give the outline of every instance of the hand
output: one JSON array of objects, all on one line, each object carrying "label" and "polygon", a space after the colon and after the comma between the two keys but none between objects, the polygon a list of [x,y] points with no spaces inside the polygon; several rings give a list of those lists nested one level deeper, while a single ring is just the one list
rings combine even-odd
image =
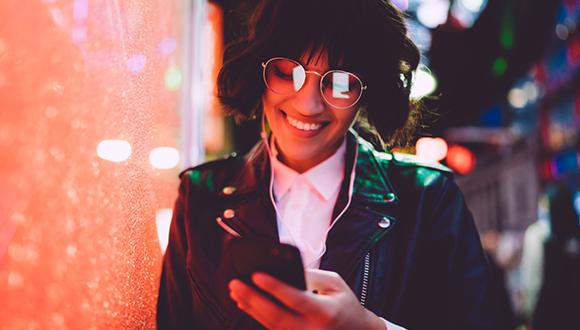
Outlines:
[{"label": "hand", "polygon": [[[280,281],[275,278],[263,273],[256,273],[252,275],[252,280],[256,286],[272,295],[286,306],[285,308],[273,302],[258,291],[237,279],[232,280],[229,285],[231,298],[237,303],[238,307],[269,329],[385,329],[385,324],[376,315],[362,307],[350,288],[337,273],[320,270],[306,270],[307,291],[301,291]],[[318,293],[312,293],[314,289]]]}]

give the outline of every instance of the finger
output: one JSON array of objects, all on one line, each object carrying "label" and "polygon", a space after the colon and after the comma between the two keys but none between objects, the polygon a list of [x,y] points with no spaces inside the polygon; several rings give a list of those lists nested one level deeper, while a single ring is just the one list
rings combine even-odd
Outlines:
[{"label": "finger", "polygon": [[278,328],[282,325],[286,328],[293,327],[299,323],[296,316],[293,312],[278,305],[253,288],[242,282],[234,279],[230,284],[230,296],[238,303],[238,307],[263,325],[270,329]]},{"label": "finger", "polygon": [[235,279],[229,283],[230,297],[237,303],[237,307],[256,320],[261,324],[269,329],[273,329],[273,323],[271,319],[274,315],[270,315],[270,317],[262,315],[259,310],[254,307],[250,303],[254,295],[259,295],[259,293],[255,290],[243,282]]},{"label": "finger", "polygon": [[258,291],[249,285],[242,281],[237,279],[233,279],[228,286],[230,290],[230,297],[239,304],[243,304],[248,305],[251,298],[255,295],[261,295]]},{"label": "finger", "polygon": [[317,296],[305,291],[299,290],[265,273],[255,273],[252,277],[252,281],[261,289],[267,292],[289,308],[301,314],[309,315],[323,312],[324,305],[319,300]]},{"label": "finger", "polygon": [[349,287],[340,276],[339,274],[335,272],[322,270],[318,269],[305,269],[305,277],[308,290],[311,291],[315,290],[321,294],[328,294],[333,292],[342,291]]}]

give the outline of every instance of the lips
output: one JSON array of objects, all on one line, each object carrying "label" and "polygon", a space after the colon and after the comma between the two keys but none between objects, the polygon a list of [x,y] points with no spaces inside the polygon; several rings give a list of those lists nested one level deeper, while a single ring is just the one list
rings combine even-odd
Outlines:
[{"label": "lips", "polygon": [[330,123],[328,122],[320,122],[306,121],[300,120],[289,115],[282,110],[280,110],[286,122],[291,126],[297,130],[306,133],[313,134],[317,133],[324,127]]}]

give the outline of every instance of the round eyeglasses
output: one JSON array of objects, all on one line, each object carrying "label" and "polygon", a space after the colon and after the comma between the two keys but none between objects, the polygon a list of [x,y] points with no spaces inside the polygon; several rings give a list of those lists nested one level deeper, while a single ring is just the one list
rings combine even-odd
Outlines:
[{"label": "round eyeglasses", "polygon": [[272,91],[277,94],[288,95],[296,93],[304,86],[306,79],[306,74],[310,73],[320,77],[320,91],[322,96],[326,103],[335,108],[342,109],[346,109],[355,105],[360,99],[364,90],[368,87],[363,84],[362,80],[354,74],[343,70],[330,70],[322,74],[316,71],[307,70],[299,62],[283,57],[274,57],[263,63],[263,78],[266,86]]}]

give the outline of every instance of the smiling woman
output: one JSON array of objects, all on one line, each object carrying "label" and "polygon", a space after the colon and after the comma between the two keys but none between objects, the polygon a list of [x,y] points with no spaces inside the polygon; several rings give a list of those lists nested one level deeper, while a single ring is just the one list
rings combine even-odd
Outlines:
[{"label": "smiling woman", "polygon": [[[336,81],[325,82],[336,73],[329,72],[327,57],[322,54],[316,54],[308,64],[308,70],[292,70],[292,75],[283,76],[290,88],[285,87],[278,75],[269,73],[269,67],[277,63],[277,67],[289,66],[278,62],[298,63],[290,60],[269,60],[264,67],[264,77],[265,83],[268,87],[262,99],[263,111],[272,130],[283,162],[300,173],[304,172],[331,156],[341,144],[348,129],[353,123],[357,113],[355,105],[362,93],[362,85],[359,78],[354,80],[360,84],[351,90],[347,84],[338,86]],[[333,97],[334,92],[325,92],[334,88],[347,91],[341,93],[337,93],[339,97]],[[307,78],[297,72],[314,73]],[[344,72],[348,84],[348,75],[356,77],[352,74]],[[301,60],[307,60],[307,56],[303,55]],[[336,103],[341,104],[340,108],[335,107]],[[294,68],[304,68],[299,64]],[[326,93],[331,96],[325,97]]]},{"label": "smiling woman", "polygon": [[[405,144],[417,123],[419,108],[410,98],[411,76],[419,61],[419,52],[407,36],[403,15],[389,2],[381,0],[262,0],[250,21],[247,34],[227,48],[218,83],[219,96],[225,108],[239,119],[262,119],[262,140],[246,155],[207,163],[182,172],[180,193],[175,205],[160,287],[157,320],[159,329],[255,329],[261,326],[271,329],[498,329],[493,295],[488,289],[489,275],[476,228],[450,171],[444,166],[420,163],[410,157],[383,151],[384,145]],[[236,239],[278,242],[294,245],[300,250],[308,290],[302,291],[258,270],[242,282],[234,270],[229,241]],[[362,136],[376,136],[376,146],[365,140]]]}]

